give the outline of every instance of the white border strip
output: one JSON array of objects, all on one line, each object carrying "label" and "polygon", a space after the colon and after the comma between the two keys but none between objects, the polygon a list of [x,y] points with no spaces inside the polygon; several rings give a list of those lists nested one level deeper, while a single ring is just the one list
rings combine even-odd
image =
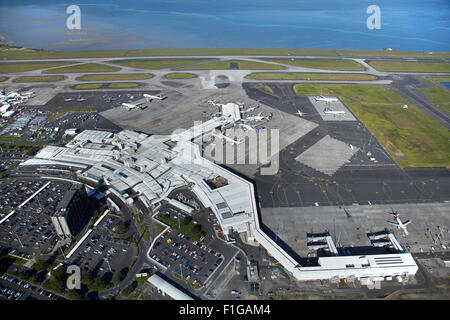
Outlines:
[{"label": "white border strip", "polygon": [[82,243],[83,243],[93,230],[91,229],[89,229],[76,245],[72,249],[67,256],[67,259],[69,259]]}]

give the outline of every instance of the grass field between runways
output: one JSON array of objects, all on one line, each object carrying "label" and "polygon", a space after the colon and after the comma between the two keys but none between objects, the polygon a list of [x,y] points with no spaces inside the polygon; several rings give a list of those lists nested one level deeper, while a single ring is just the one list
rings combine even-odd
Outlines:
[{"label": "grass field between runways", "polygon": [[[357,117],[371,132],[395,160],[403,167],[430,167],[439,166],[450,167],[450,133],[446,128],[418,107],[413,105],[409,101],[393,90],[387,87],[370,85],[353,85],[347,84],[337,85],[327,84],[323,85],[298,84],[293,87],[298,95],[313,95],[322,94],[338,96]],[[407,104],[408,108],[404,109],[402,104]]]}]

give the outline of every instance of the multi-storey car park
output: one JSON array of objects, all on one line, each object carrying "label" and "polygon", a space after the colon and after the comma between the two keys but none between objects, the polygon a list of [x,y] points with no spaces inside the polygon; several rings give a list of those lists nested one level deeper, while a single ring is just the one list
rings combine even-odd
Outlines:
[{"label": "multi-storey car park", "polygon": [[[311,280],[355,277],[368,282],[394,276],[404,280],[415,274],[418,268],[410,253],[405,252],[393,238],[395,253],[362,255],[339,255],[337,250],[331,250],[331,256],[319,257],[314,265],[305,265],[289,254],[260,228],[259,211],[253,183],[216,164],[202,155],[199,145],[195,144],[192,140],[219,127],[234,123],[238,119],[230,112],[219,117],[215,117],[178,134],[166,135],[149,135],[128,130],[122,131],[116,134],[104,131],[84,130],[63,147],[49,146],[44,148],[33,158],[21,163],[21,166],[32,166],[71,169],[79,180],[108,186],[107,194],[112,194],[125,203],[131,204],[138,202],[150,210],[156,210],[162,200],[167,200],[171,191],[182,186],[189,185],[204,207],[211,208],[217,219],[224,236],[229,242],[233,242],[231,232],[237,232],[243,235],[246,242],[263,246],[271,256],[277,260],[297,280]],[[334,244],[330,243],[330,247],[334,249]]]}]

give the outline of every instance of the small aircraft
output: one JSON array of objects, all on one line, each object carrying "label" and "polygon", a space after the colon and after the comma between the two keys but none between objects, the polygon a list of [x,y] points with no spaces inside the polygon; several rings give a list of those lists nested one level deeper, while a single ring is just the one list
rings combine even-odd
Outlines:
[{"label": "small aircraft", "polygon": [[167,98],[167,96],[157,95],[143,94],[144,97],[148,99],[147,100],[149,103],[152,99],[163,100],[166,98]]},{"label": "small aircraft", "polygon": [[299,117],[302,117],[304,115],[306,115],[306,113],[304,113],[299,110],[296,111],[298,112],[294,114],[301,116]]},{"label": "small aircraft", "polygon": [[326,108],[322,111],[326,114],[332,114],[336,115],[337,114],[345,114],[345,111],[335,111],[329,108]]},{"label": "small aircraft", "polygon": [[88,100],[85,98],[81,98],[81,97],[80,95],[77,99],[77,101],[82,102]]},{"label": "small aircraft", "polygon": [[339,100],[336,98],[328,98],[322,95],[319,95],[314,97],[316,101],[324,101],[327,105],[330,102],[335,102]]},{"label": "small aircraft", "polygon": [[34,94],[34,92],[30,91],[26,92],[19,93],[23,96],[30,96]]},{"label": "small aircraft", "polygon": [[389,222],[388,220],[388,223],[395,226],[399,229],[401,228],[406,235],[408,235],[408,232],[406,226],[411,223],[411,220],[407,220],[406,222],[403,222],[400,220],[398,210],[394,212],[393,209],[391,213],[393,215],[396,222]]},{"label": "small aircraft", "polygon": [[224,139],[223,140],[222,144],[225,144],[226,142],[230,142],[234,144],[239,144],[243,141],[237,140],[239,139],[234,139],[222,134],[223,133],[216,134],[218,133],[213,133],[214,136],[220,138]]},{"label": "small aircraft", "polygon": [[72,98],[68,98],[64,99],[65,102],[69,102],[73,100]]}]

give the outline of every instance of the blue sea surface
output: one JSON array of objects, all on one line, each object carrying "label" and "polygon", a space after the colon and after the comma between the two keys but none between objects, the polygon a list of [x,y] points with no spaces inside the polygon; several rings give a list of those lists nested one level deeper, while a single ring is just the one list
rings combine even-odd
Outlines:
[{"label": "blue sea surface", "polygon": [[[94,50],[117,49],[172,48],[300,48],[323,49],[381,49],[389,47],[400,50],[427,51],[450,51],[450,0],[380,0],[376,1],[358,0],[320,0],[312,1],[290,0],[175,0],[122,1],[88,0],[74,2],[28,0],[0,1],[0,36],[5,40],[24,47],[59,50]],[[67,15],[66,8],[73,3],[81,8],[81,30],[68,30],[66,26]],[[371,16],[365,11],[372,4],[379,6],[381,13],[381,29],[368,29],[365,22]]]},{"label": "blue sea surface", "polygon": [[440,82],[441,84],[450,89],[450,82]]}]

